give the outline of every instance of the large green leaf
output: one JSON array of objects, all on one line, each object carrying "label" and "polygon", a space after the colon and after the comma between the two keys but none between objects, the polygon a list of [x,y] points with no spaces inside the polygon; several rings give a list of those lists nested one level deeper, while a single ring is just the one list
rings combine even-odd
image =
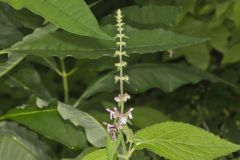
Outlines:
[{"label": "large green leaf", "polygon": [[205,44],[196,44],[198,45],[194,45],[186,47],[181,48],[176,51],[177,55],[178,54],[184,55],[187,61],[195,66],[196,66],[202,69],[207,69],[208,66],[210,62],[210,59],[209,50]]},{"label": "large green leaf", "polygon": [[1,77],[7,73],[12,69],[25,58],[25,55],[21,55],[9,53],[8,56],[8,57],[7,61],[6,61],[2,63],[0,63],[0,77]]},{"label": "large green leaf", "polygon": [[9,123],[3,122],[1,123],[0,124],[0,159],[3,160],[51,160],[51,159],[48,153],[49,151],[47,146],[41,141],[40,140],[36,134],[28,130],[13,123]]},{"label": "large green leaf", "polygon": [[240,149],[240,146],[219,138],[219,137],[212,134],[201,129],[187,124],[176,122],[167,122],[165,123],[159,124],[151,126],[139,131],[135,134],[135,138],[134,142],[136,143],[136,149],[141,149],[145,148],[154,152],[161,156],[171,160],[212,160],[219,157],[229,154]]},{"label": "large green leaf", "polygon": [[[130,78],[129,84],[127,89],[128,89],[135,93],[140,93],[145,91],[151,88],[159,88],[166,92],[170,92],[183,85],[188,84],[195,84],[203,80],[207,80],[213,82],[219,82],[230,86],[234,86],[233,85],[211,74],[196,68],[179,65],[169,64],[143,64],[139,65],[132,66],[128,68],[125,74],[129,76]],[[97,81],[86,90],[81,96],[80,100],[87,98],[95,94],[100,92],[107,91],[111,92],[112,91],[117,90],[116,86],[114,82],[114,77],[116,74],[116,72],[112,72],[103,77]]]},{"label": "large green leaf", "polygon": [[20,40],[21,40],[22,36],[23,36],[21,32],[17,29],[17,27],[8,17],[7,12],[5,12],[3,8],[6,6],[2,6],[1,2],[0,4],[0,36],[0,49],[2,49],[8,47],[13,44]]},{"label": "large green leaf", "polygon": [[100,160],[107,160],[108,158],[106,149],[101,149],[97,150],[88,154],[84,157],[83,156],[82,160],[97,160],[95,159]]},{"label": "large green leaf", "polygon": [[222,63],[226,64],[227,63],[235,63],[239,61],[240,61],[240,45],[238,44],[237,44],[233,46],[229,49],[228,49],[224,55],[224,57]]},{"label": "large green leaf", "polygon": [[8,79],[7,78],[6,83],[8,83],[10,87],[17,87],[22,88],[42,98],[49,99],[52,97],[44,85],[42,84],[40,76],[36,70],[30,65],[21,65],[21,67],[11,72],[7,75]]},{"label": "large green leaf", "polygon": [[[133,120],[131,120],[134,126],[141,128],[142,128],[155,124],[162,122],[164,122],[170,120],[170,118],[168,116],[156,109],[148,107],[134,107],[134,109],[133,116],[134,116]],[[149,114],[146,114],[147,113]]]},{"label": "large green leaf", "polygon": [[62,103],[59,103],[57,109],[60,114],[65,120],[69,120],[76,126],[80,126],[84,128],[85,129],[87,138],[90,143],[97,147],[102,147],[106,145],[106,139],[107,135],[106,131],[101,125],[98,121],[88,114],[77,109],[72,106],[67,105]]},{"label": "large green leaf", "polygon": [[236,0],[235,1],[233,9],[234,7],[233,11],[234,9],[234,14],[235,22],[238,28],[239,26],[240,28],[240,1]]},{"label": "large green leaf", "polygon": [[[41,56],[61,56],[59,57],[72,56],[78,58],[90,58],[95,59],[104,56],[112,56],[114,51],[116,50],[115,43],[111,41],[95,39],[94,38],[77,36],[61,30],[54,32],[55,28],[51,25],[41,29],[37,29],[34,33],[27,36],[21,41],[9,48],[0,52],[14,52],[23,54],[27,54]],[[126,25],[126,33],[128,37],[131,37],[125,41],[127,41],[127,50],[129,54],[134,53],[152,53],[160,51],[164,51],[174,49],[181,47],[206,41],[206,39],[202,38],[198,38],[175,34],[175,33],[161,29],[146,30],[136,29]],[[109,25],[104,28],[109,34],[114,35],[116,28]]]},{"label": "large green leaf", "polygon": [[[150,5],[152,4],[141,7],[137,6],[132,6],[123,8],[122,10],[124,17],[124,19],[125,23],[131,26],[138,28],[155,28],[165,26],[172,26],[175,22],[180,10],[178,7],[170,6],[162,6]],[[111,14],[103,18],[102,23],[105,24],[114,24],[115,22],[114,16],[115,15]]]},{"label": "large green leaf", "polygon": [[61,28],[73,33],[80,35],[95,37],[103,39],[109,39],[110,37],[100,30],[97,22],[94,16],[84,0],[70,0],[72,1],[64,0],[40,0],[36,3],[35,1],[29,0],[0,0],[7,3],[16,9],[21,10],[19,9],[26,8],[39,15],[40,15],[46,19],[46,20],[51,22]]},{"label": "large green leaf", "polygon": [[57,108],[55,107],[50,107],[42,109],[40,109],[36,107],[31,107],[29,106],[25,107],[23,106],[9,111],[4,115],[0,116],[0,120],[11,120],[16,121],[16,122],[26,126],[36,132],[48,138],[59,142],[67,146],[72,149],[78,149],[84,147],[86,144],[86,137],[85,137],[83,129],[75,126],[69,122],[64,121],[58,113]]}]

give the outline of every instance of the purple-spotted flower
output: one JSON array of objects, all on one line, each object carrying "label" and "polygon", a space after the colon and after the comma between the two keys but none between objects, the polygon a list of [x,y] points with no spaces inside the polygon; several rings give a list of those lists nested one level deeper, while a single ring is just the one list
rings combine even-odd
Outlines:
[{"label": "purple-spotted flower", "polygon": [[115,123],[117,124],[109,124],[105,122],[102,123],[107,126],[107,133],[109,134],[113,141],[117,141],[116,140],[118,136],[119,130],[123,129],[123,126],[120,124]]}]

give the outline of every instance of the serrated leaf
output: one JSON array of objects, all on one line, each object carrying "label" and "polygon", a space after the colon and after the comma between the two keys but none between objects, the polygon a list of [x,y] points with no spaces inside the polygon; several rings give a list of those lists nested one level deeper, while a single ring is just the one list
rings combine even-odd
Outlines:
[{"label": "serrated leaf", "polygon": [[123,132],[125,135],[127,139],[127,142],[132,142],[134,137],[134,134],[132,130],[126,125],[125,127],[124,125]]},{"label": "serrated leaf", "polygon": [[29,0],[0,0],[7,3],[16,9],[19,10],[23,8],[26,8],[39,15],[43,17],[48,21],[49,21],[63,29],[70,32],[80,35],[89,36],[104,39],[110,39],[110,37],[100,30],[97,21],[89,8],[85,2],[86,1],[80,0],[70,0],[72,1],[64,0],[59,0],[55,1],[51,0],[38,0],[37,5],[35,1]]},{"label": "serrated leaf", "polygon": [[[10,48],[0,51],[3,52],[15,52],[19,54],[26,54],[40,56],[56,56],[61,57],[72,56],[78,58],[85,58],[94,59],[99,58],[103,56],[113,56],[114,52],[116,49],[115,43],[113,41],[101,40],[88,37],[83,37],[72,34],[61,30],[54,32],[55,27],[48,26],[41,29],[34,30],[34,33],[27,36],[21,41],[17,43]],[[154,53],[159,51],[163,51],[175,49],[180,47],[187,46],[192,44],[201,43],[208,39],[202,38],[190,37],[173,33],[173,32],[164,30],[162,29],[144,30],[133,28],[129,26],[126,26],[126,32],[127,36],[132,38],[127,39],[127,45],[126,49],[129,54],[134,53],[144,54],[145,53]],[[116,28],[112,26],[107,26],[104,28],[110,35],[115,35]]]},{"label": "serrated leaf", "polygon": [[171,160],[212,160],[219,157],[229,154],[240,149],[240,146],[219,138],[219,137],[214,135],[199,128],[187,124],[176,122],[168,122],[164,123],[151,126],[139,131],[135,135],[135,141],[137,149],[141,149],[145,148],[149,150],[158,154],[159,155]]},{"label": "serrated leaf", "polygon": [[72,124],[63,120],[60,115],[59,115],[56,107],[50,107],[42,109],[40,109],[36,107],[27,106],[23,106],[18,108],[10,110],[4,115],[0,116],[0,120],[12,120],[23,125],[44,136],[52,140],[54,140],[63,144],[72,149],[79,149],[85,146],[86,144],[86,138],[85,136],[82,128],[76,127]]},{"label": "serrated leaf", "polygon": [[[125,74],[130,77],[129,83],[132,84],[127,86],[127,89],[135,93],[140,93],[145,91],[151,88],[158,88],[166,92],[170,92],[183,85],[188,84],[195,84],[203,80],[207,80],[215,83],[218,82],[233,87],[234,85],[223,80],[209,73],[196,68],[179,65],[169,64],[143,64],[139,65],[128,67]],[[79,100],[85,99],[97,93],[105,91],[109,92],[117,90],[116,86],[113,79],[117,72],[112,72],[103,77],[97,81],[86,90],[81,96]]]},{"label": "serrated leaf", "polygon": [[83,112],[76,108],[72,106],[67,105],[59,102],[57,109],[60,114],[65,120],[69,120],[76,126],[80,126],[84,128],[85,129],[87,138],[89,142],[93,145],[97,147],[104,147],[106,144],[106,139],[107,135],[106,131],[98,121],[88,114],[84,112]]},{"label": "serrated leaf", "polygon": [[3,122],[1,123],[0,124],[0,159],[3,160],[41,160],[51,160],[51,159],[48,153],[49,151],[48,147],[40,140],[36,134],[28,130],[13,123],[9,123]]},{"label": "serrated leaf", "polygon": [[106,149],[101,149],[97,150],[88,154],[84,157],[83,158],[82,160],[97,160],[95,159],[100,160],[107,160],[108,158]]}]

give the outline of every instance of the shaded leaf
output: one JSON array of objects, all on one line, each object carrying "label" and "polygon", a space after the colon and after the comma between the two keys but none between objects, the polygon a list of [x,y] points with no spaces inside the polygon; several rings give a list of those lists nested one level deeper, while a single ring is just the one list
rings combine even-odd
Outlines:
[{"label": "shaded leaf", "polygon": [[4,12],[2,4],[0,4],[0,36],[0,49],[2,49],[8,47],[14,43],[15,43],[20,40],[21,40],[22,36],[23,36],[21,32],[18,30],[16,25],[8,18],[7,13],[8,12]]},{"label": "shaded leaf", "polygon": [[163,122],[170,120],[170,118],[168,116],[161,112],[153,108],[147,107],[134,107],[133,117],[134,115],[134,117],[132,121],[133,125],[137,127],[142,128],[158,123]]},{"label": "shaded leaf", "polygon": [[19,10],[23,8],[26,8],[39,15],[40,15],[46,19],[46,20],[51,22],[61,28],[73,33],[86,36],[109,39],[110,37],[100,30],[97,21],[89,8],[85,2],[86,1],[80,0],[72,0],[69,4],[69,1],[65,0],[51,1],[53,0],[39,0],[37,4],[34,1],[30,0],[0,0],[7,3],[16,9]]},{"label": "shaded leaf", "polygon": [[32,66],[28,65],[22,65],[21,68],[16,69],[18,70],[15,70],[7,75],[8,78],[6,82],[12,87],[17,87],[22,88],[31,92],[31,93],[39,96],[46,99],[50,99],[51,97],[50,93],[47,90],[43,84],[42,84],[40,76],[38,73]]},{"label": "shaded leaf", "polygon": [[[112,56],[116,50],[115,43],[111,41],[94,39],[95,38],[83,37],[68,33],[62,30],[54,32],[55,28],[52,26],[48,26],[41,29],[36,29],[34,33],[27,36],[21,41],[12,46],[11,48],[0,51],[3,52],[14,52],[23,54],[27,54],[41,56],[56,56],[60,57],[71,56],[78,58],[87,58],[94,59],[99,58],[103,56]],[[164,51],[174,49],[181,47],[203,42],[208,39],[202,38],[198,38],[175,34],[175,33],[161,29],[146,30],[142,30],[126,26],[126,32],[127,36],[132,38],[127,39],[127,50],[129,54],[134,53],[138,53],[142,54],[147,53],[154,53],[160,51]],[[115,28],[112,26],[106,26],[105,29],[110,35],[115,35]]]},{"label": "shaded leaf", "polygon": [[13,123],[9,123],[4,122],[0,123],[0,159],[3,160],[40,160],[38,159],[47,160],[51,160],[51,159],[48,153],[49,151],[47,146],[41,141],[40,140],[36,134],[28,130]]},{"label": "shaded leaf", "polygon": [[[180,8],[172,6],[158,6],[149,4],[142,7],[136,6],[132,6],[126,7],[121,9],[123,13],[125,23],[131,26],[138,28],[156,28],[164,26],[170,26],[174,25],[177,17],[180,11]],[[115,22],[114,16],[115,15],[111,14],[103,18],[102,23],[105,24],[114,24]]]},{"label": "shaded leaf", "polygon": [[207,69],[208,66],[210,62],[210,59],[209,50],[205,44],[196,44],[198,45],[194,45],[178,49],[177,49],[176,53],[179,54],[184,55],[187,61],[193,65],[198,67],[202,69]]},{"label": "shaded leaf", "polygon": [[165,123],[159,124],[151,126],[139,131],[135,135],[135,141],[137,149],[141,149],[145,148],[162,156],[168,159],[189,160],[211,160],[231,153],[240,149],[240,146],[227,141],[216,136],[199,128],[187,124],[176,122],[167,122]]},{"label": "shaded leaf", "polygon": [[60,115],[59,115],[56,107],[50,107],[42,109],[40,109],[36,107],[27,106],[23,106],[18,108],[10,110],[6,114],[1,116],[0,120],[11,120],[16,121],[16,122],[26,126],[36,132],[52,140],[54,140],[63,144],[72,149],[79,149],[85,146],[86,144],[86,138],[85,136],[82,128],[76,127],[72,124],[63,120]]},{"label": "shaded leaf", "polygon": [[228,50],[226,52],[224,55],[223,61],[222,62],[223,64],[230,63],[234,63],[240,61],[240,45],[238,44],[237,44],[233,46]]},{"label": "shaded leaf", "polygon": [[8,57],[7,61],[6,61],[2,63],[0,63],[0,77],[1,77],[7,73],[12,69],[25,58],[25,55],[21,55],[9,53],[8,56]]},{"label": "shaded leaf", "polygon": [[[230,86],[234,86],[232,84],[225,81],[209,73],[196,68],[181,65],[167,64],[142,64],[138,65],[132,66],[128,68],[125,74],[130,77],[130,85],[127,86],[127,89],[135,93],[140,93],[145,91],[151,88],[158,88],[166,92],[170,92],[183,85],[188,84],[195,84],[203,80],[207,80],[215,83],[217,82],[225,84]],[[105,91],[111,92],[112,91],[117,90],[116,86],[114,82],[114,77],[116,74],[116,72],[112,72],[103,77],[97,81],[86,90],[81,96],[80,100],[87,98],[97,93]]]},{"label": "shaded leaf", "polygon": [[85,129],[87,138],[89,142],[93,145],[97,147],[102,147],[106,145],[106,138],[107,134],[105,129],[102,127],[100,123],[91,116],[88,114],[79,110],[79,109],[73,107],[59,102],[57,109],[60,114],[65,120],[69,120],[76,126],[80,126],[84,128]]},{"label": "shaded leaf", "polygon": [[237,27],[240,27],[240,1],[236,0],[233,6],[234,16],[235,22]]}]

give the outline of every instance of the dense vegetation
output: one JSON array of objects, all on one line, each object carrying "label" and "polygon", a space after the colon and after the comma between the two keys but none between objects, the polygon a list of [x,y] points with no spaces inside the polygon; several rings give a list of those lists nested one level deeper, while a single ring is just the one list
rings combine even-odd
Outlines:
[{"label": "dense vegetation", "polygon": [[[240,115],[240,0],[85,0],[37,0],[0,0],[0,123],[0,160],[27,160],[31,159],[44,160],[58,159],[69,160],[110,160],[114,159],[135,160],[211,160],[217,158],[221,160],[240,160],[240,154]],[[116,138],[107,134],[107,129],[102,122],[111,123],[106,107],[112,115],[112,108],[117,105],[114,100],[122,89],[115,84],[114,78],[122,68],[116,69],[115,64],[119,60],[113,55],[118,48],[122,52],[122,46],[129,56],[125,59],[127,66],[123,71],[129,78],[129,84],[124,85],[124,89],[131,95],[131,99],[127,102],[124,113],[134,107],[133,113],[127,112],[128,123],[123,125],[123,129],[118,129]],[[118,43],[113,37],[119,38],[117,30],[115,14],[120,7],[122,11],[124,24],[124,32],[128,38],[124,38],[127,46]],[[114,122],[121,118],[122,111],[117,117]],[[119,104],[120,108],[124,108],[123,104]]]}]

